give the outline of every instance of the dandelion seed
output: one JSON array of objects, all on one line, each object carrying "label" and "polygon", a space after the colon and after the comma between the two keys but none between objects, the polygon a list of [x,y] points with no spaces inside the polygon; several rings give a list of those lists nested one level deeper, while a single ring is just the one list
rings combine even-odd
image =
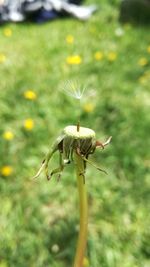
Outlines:
[{"label": "dandelion seed", "polygon": [[12,35],[12,30],[9,28],[5,28],[3,32],[4,36],[9,37],[13,36]]},{"label": "dandelion seed", "polygon": [[25,91],[23,95],[25,96],[23,97],[29,100],[35,100],[37,97],[36,93],[31,90],[26,90],[28,91]]},{"label": "dandelion seed", "polygon": [[146,66],[148,64],[148,60],[147,59],[143,57],[144,58],[140,58],[138,62],[138,65],[142,66]]},{"label": "dandelion seed", "polygon": [[73,56],[68,56],[66,60],[67,64],[72,65],[78,65],[82,63],[82,59],[79,55],[75,55]]},{"label": "dandelion seed", "polygon": [[115,52],[109,52],[107,56],[107,59],[111,62],[115,61],[117,57],[117,53]]},{"label": "dandelion seed", "polygon": [[6,60],[6,55],[2,53],[0,53],[0,64],[5,62]]},{"label": "dandelion seed", "polygon": [[34,121],[30,118],[29,118],[25,120],[24,123],[24,127],[27,131],[31,131],[34,127]]},{"label": "dandelion seed", "polygon": [[3,137],[4,139],[9,141],[13,139],[14,138],[14,134],[10,131],[6,131],[3,133]]},{"label": "dandelion seed", "polygon": [[5,165],[7,166],[3,166],[1,169],[1,173],[3,177],[4,175],[6,177],[11,175],[13,171],[12,167],[8,165]]},{"label": "dandelion seed", "polygon": [[102,52],[98,51],[96,52],[95,52],[94,56],[95,60],[99,61],[103,59],[103,55],[104,56]]},{"label": "dandelion seed", "polygon": [[74,40],[74,37],[71,35],[67,35],[66,40],[67,43],[69,44],[73,44]]},{"label": "dandelion seed", "polygon": [[63,89],[64,92],[70,96],[76,99],[80,100],[82,97],[86,88],[84,86],[81,90],[81,86],[78,85],[80,84],[76,83],[78,82],[68,81],[65,85]]}]

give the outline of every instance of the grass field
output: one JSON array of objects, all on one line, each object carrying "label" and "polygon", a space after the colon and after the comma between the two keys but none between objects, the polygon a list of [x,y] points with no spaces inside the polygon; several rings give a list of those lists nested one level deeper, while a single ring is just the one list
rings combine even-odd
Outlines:
[{"label": "grass field", "polygon": [[[150,164],[149,157],[149,149],[150,117],[149,113],[150,101],[149,95],[150,73],[150,41],[149,28],[129,25],[120,25],[118,21],[119,11],[119,1],[109,1],[89,0],[84,3],[99,3],[99,10],[88,22],[81,22],[71,18],[67,18],[40,25],[26,23],[17,25],[13,24],[7,24],[0,28],[0,175],[0,267],[71,267],[75,251],[78,229],[78,198],[73,164],[67,166],[59,183],[54,177],[49,183],[42,174],[37,180],[30,179],[38,169],[42,160],[52,144],[66,125],[76,124],[79,114],[81,118],[81,125],[91,128],[95,131],[98,139],[104,141],[108,136],[113,135],[112,144],[104,151],[99,150],[90,158],[98,165],[107,170],[108,175],[99,172],[91,166],[87,166],[87,174],[86,181],[89,198],[89,228],[88,245],[85,266],[94,267],[149,267],[150,247],[149,216],[148,207],[150,179],[148,172]],[[63,92],[64,84],[68,81],[77,81],[82,87],[86,87],[80,108],[76,100]],[[57,154],[49,165],[52,169],[57,165]]]}]

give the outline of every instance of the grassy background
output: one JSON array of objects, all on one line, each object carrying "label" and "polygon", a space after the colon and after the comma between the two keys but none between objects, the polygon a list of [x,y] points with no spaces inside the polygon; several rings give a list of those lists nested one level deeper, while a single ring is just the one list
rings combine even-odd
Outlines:
[{"label": "grassy background", "polygon": [[[104,151],[98,151],[92,157],[95,162],[108,171],[109,175],[102,174],[88,165],[86,182],[88,189],[90,210],[89,219],[89,231],[87,255],[90,267],[148,267],[150,253],[149,248],[149,237],[148,191],[150,183],[148,174],[149,162],[149,126],[150,120],[149,111],[150,53],[146,50],[150,44],[149,29],[130,25],[120,25],[118,21],[119,9],[119,1],[96,1],[88,0],[86,4],[94,2],[100,5],[99,11],[86,23],[67,18],[40,25],[26,23],[18,25],[10,24],[0,28],[0,54],[6,57],[0,64],[0,167],[1,171],[0,186],[1,202],[0,219],[0,267],[62,267],[71,266],[74,257],[78,228],[78,206],[76,185],[73,164],[66,168],[61,181],[58,184],[55,178],[48,183],[43,175],[35,181],[29,178],[36,173],[45,154],[62,129],[67,125],[76,123],[80,111],[82,126],[91,127],[96,132],[97,138],[103,140],[112,134],[113,138],[112,145]],[[87,88],[79,110],[76,100],[61,92],[65,81],[74,79]],[[66,63],[66,58],[72,55],[78,55],[83,59],[80,65],[70,65]],[[34,100],[26,100],[23,93],[28,90],[33,90],[38,97]],[[24,121],[30,117],[34,122],[34,128],[29,132],[24,126]],[[13,172],[8,175],[3,175],[2,169],[6,165],[11,166]],[[10,130],[15,137],[9,141],[4,139],[4,132]],[[74,44],[68,44],[65,39],[69,34],[74,36]],[[95,60],[94,55],[98,50],[104,55],[102,60]],[[9,37],[5,37],[4,30],[9,27],[13,34]],[[115,53],[116,59],[112,62],[107,58],[110,52]],[[57,164],[57,154],[50,166],[54,168]],[[143,57],[146,63],[142,66],[138,61]]]}]

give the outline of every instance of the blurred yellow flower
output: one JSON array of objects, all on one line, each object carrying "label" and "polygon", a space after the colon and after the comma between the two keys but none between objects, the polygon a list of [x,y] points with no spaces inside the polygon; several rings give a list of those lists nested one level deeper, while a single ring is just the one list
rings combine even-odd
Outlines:
[{"label": "blurred yellow flower", "polygon": [[73,56],[68,56],[66,60],[69,65],[77,65],[81,64],[82,60],[82,59],[79,55],[75,55]]},{"label": "blurred yellow flower", "polygon": [[8,37],[12,36],[12,30],[9,28],[5,28],[3,32],[4,36]]},{"label": "blurred yellow flower", "polygon": [[3,259],[0,263],[0,267],[8,267],[8,265],[6,261],[4,260]]},{"label": "blurred yellow flower", "polygon": [[4,63],[6,61],[6,57],[5,54],[1,53],[0,54],[0,63]]},{"label": "blurred yellow flower", "polygon": [[30,118],[29,118],[25,120],[24,123],[24,128],[29,131],[31,131],[34,127],[34,121]]},{"label": "blurred yellow flower", "polygon": [[147,52],[150,53],[150,44],[147,48]]},{"label": "blurred yellow flower", "polygon": [[141,84],[145,84],[149,83],[150,79],[150,71],[145,72],[142,76],[139,77],[139,81]]},{"label": "blurred yellow flower", "polygon": [[144,58],[140,58],[138,62],[138,65],[143,66],[144,66],[148,64],[148,60],[147,59],[143,57]]},{"label": "blurred yellow flower", "polygon": [[91,113],[94,109],[95,108],[94,104],[93,104],[89,102],[90,103],[85,103],[83,106],[83,110],[88,113]]},{"label": "blurred yellow flower", "polygon": [[6,177],[11,175],[13,171],[12,167],[8,165],[6,165],[2,167],[1,170],[1,174]]},{"label": "blurred yellow flower", "polygon": [[145,84],[147,80],[147,79],[144,75],[139,78],[139,82],[142,84]]},{"label": "blurred yellow flower", "polygon": [[83,259],[83,263],[82,267],[89,267],[89,261],[86,257]]},{"label": "blurred yellow flower", "polygon": [[4,139],[9,141],[13,139],[14,138],[14,134],[10,131],[6,131],[3,133],[3,137]]},{"label": "blurred yellow flower", "polygon": [[115,61],[117,57],[117,53],[115,52],[109,52],[107,56],[107,59],[111,62]]},{"label": "blurred yellow flower", "polygon": [[94,56],[95,60],[99,61],[103,59],[103,55],[104,56],[102,52],[98,51],[96,52],[95,52]]},{"label": "blurred yellow flower", "polygon": [[67,35],[66,40],[66,41],[68,44],[72,44],[74,41],[74,37],[71,35]]},{"label": "blurred yellow flower", "polygon": [[24,92],[24,98],[28,99],[29,100],[35,100],[37,97],[36,93],[31,90],[28,90]]}]

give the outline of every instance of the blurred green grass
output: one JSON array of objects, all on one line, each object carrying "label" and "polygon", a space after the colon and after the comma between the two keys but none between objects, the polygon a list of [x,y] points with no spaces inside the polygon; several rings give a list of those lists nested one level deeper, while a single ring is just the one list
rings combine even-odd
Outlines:
[{"label": "blurred green grass", "polygon": [[[48,183],[44,176],[35,181],[30,179],[36,172],[45,154],[62,129],[67,125],[76,123],[80,111],[82,126],[90,127],[96,131],[98,139],[103,140],[110,135],[114,136],[111,145],[104,151],[98,151],[92,157],[95,162],[108,171],[107,176],[88,166],[86,181],[89,193],[89,231],[87,255],[90,267],[148,267],[150,254],[149,247],[149,215],[148,211],[149,191],[149,127],[150,119],[149,110],[150,54],[147,49],[150,45],[149,28],[120,25],[118,21],[119,1],[98,1],[93,1],[100,5],[100,9],[90,20],[85,23],[72,19],[66,18],[41,25],[27,24],[14,25],[10,24],[0,28],[0,115],[0,143],[1,157],[0,168],[1,172],[0,185],[1,202],[0,221],[0,267],[41,267],[45,266],[60,267],[71,266],[75,250],[78,225],[78,208],[76,184],[73,165],[66,167],[61,182],[57,183],[55,179]],[[81,112],[75,100],[66,95],[62,92],[63,84],[68,80],[74,79],[87,88],[81,106]],[[79,55],[83,61],[78,65],[70,65],[66,63],[67,56]],[[24,97],[24,92],[31,90],[38,96],[35,100],[29,100]],[[24,121],[29,118],[35,123],[30,131],[24,127]],[[8,131],[13,134],[12,140],[6,140],[3,135]],[[69,34],[75,38],[72,44],[67,44],[66,39]],[[103,56],[102,60],[96,60],[94,56],[96,52],[101,52]],[[107,60],[109,53],[113,53],[116,57],[114,61]],[[4,33],[8,27],[13,34],[8,38]],[[50,165],[51,169],[57,165],[57,155]],[[6,165],[11,167],[10,173],[3,172]],[[56,243],[60,250],[56,253],[53,248]],[[145,64],[139,63],[142,58],[146,59]],[[89,0],[86,4],[94,2]]]}]

